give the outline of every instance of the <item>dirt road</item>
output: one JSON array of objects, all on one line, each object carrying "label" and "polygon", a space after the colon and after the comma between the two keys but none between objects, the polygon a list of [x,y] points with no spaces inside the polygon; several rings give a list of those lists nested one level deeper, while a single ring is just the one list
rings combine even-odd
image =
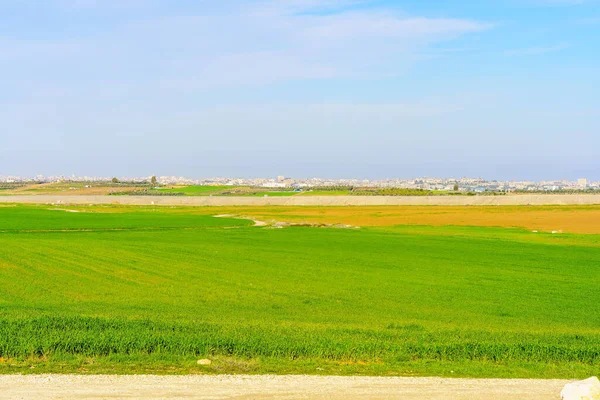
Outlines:
[{"label": "dirt road", "polygon": [[180,205],[193,206],[330,206],[373,206],[396,205],[453,205],[457,206],[472,205],[585,205],[600,204],[600,195],[518,195],[496,196],[300,196],[278,197],[192,196],[114,196],[92,195],[13,195],[9,196],[0,196],[0,203],[77,204],[167,205],[172,206]]},{"label": "dirt road", "polygon": [[459,400],[503,400],[507,399],[534,400],[560,399],[560,390],[569,381],[553,380],[494,380],[423,378],[334,377],[296,376],[89,376],[67,375],[0,376],[0,399],[201,399],[323,399],[335,400],[348,399]]}]

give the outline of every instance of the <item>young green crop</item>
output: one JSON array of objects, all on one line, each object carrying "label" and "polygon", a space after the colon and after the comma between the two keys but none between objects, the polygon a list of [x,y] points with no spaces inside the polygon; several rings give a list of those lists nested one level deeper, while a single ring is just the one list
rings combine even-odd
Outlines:
[{"label": "young green crop", "polygon": [[32,364],[42,371],[78,371],[90,363],[120,372],[146,372],[152,359],[153,372],[194,372],[201,368],[191,362],[200,356],[222,361],[201,371],[240,372],[230,365],[255,365],[242,372],[309,373],[342,373],[449,375],[455,370],[464,376],[574,377],[595,372],[600,361],[600,313],[596,312],[600,299],[600,245],[589,236],[565,235],[566,242],[546,240],[519,230],[471,227],[402,227],[347,229],[296,227],[281,229],[251,227],[249,221],[198,215],[191,209],[105,207],[50,210],[43,206],[0,207],[0,361],[0,372],[25,371]]}]

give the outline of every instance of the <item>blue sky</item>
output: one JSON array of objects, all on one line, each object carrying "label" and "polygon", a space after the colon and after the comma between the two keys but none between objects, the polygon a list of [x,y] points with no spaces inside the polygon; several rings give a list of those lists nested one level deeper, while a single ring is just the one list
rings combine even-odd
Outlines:
[{"label": "blue sky", "polygon": [[600,0],[449,0],[411,1],[281,0],[275,1],[125,0],[0,0],[0,175],[65,174],[116,176],[174,175],[191,177],[234,176],[358,177],[363,178],[433,176],[479,176],[491,179],[600,179]]}]

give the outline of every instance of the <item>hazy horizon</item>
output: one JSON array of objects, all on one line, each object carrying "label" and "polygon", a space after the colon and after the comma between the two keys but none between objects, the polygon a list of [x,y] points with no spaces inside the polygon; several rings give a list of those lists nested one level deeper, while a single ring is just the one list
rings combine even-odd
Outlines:
[{"label": "hazy horizon", "polygon": [[0,100],[1,140],[0,175],[181,176],[197,179],[215,176],[250,177],[276,176],[381,179],[388,177],[481,177],[488,180],[600,180],[600,74],[600,54],[596,37],[600,37],[600,0],[508,0],[503,2],[354,0],[225,0],[218,3],[193,1],[85,0],[7,0],[0,3]]}]

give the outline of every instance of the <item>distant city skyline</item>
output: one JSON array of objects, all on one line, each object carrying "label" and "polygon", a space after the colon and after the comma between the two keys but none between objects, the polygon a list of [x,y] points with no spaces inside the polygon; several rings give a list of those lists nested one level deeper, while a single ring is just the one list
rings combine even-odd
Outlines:
[{"label": "distant city skyline", "polygon": [[194,181],[198,181],[214,179],[244,179],[248,180],[257,179],[275,179],[282,177],[296,179],[315,179],[338,180],[404,180],[437,179],[451,180],[456,179],[479,179],[487,181],[497,181],[508,182],[512,181],[529,182],[544,182],[561,181],[577,183],[600,182],[600,178],[596,178],[588,176],[579,176],[576,178],[569,178],[559,177],[544,179],[505,179],[475,175],[421,175],[405,176],[388,174],[382,177],[370,176],[331,176],[322,174],[298,176],[272,174],[266,175],[221,175],[199,176],[192,176],[180,174],[170,175],[152,173],[135,175],[131,174],[117,174],[105,175],[101,174],[97,175],[93,174],[44,174],[40,173],[28,175],[29,174],[7,174],[0,171],[0,182],[9,178],[15,178],[19,180],[55,180],[59,179],[74,180],[109,180],[115,177],[121,179],[146,179],[154,176],[168,178],[176,178]]},{"label": "distant city skyline", "polygon": [[282,175],[257,177],[205,177],[199,178],[180,176],[164,176],[156,175],[132,176],[116,175],[112,176],[66,175],[48,175],[38,174],[34,176],[26,176],[4,175],[0,174],[0,183],[74,181],[109,182],[115,178],[124,181],[149,181],[156,177],[161,184],[188,184],[211,185],[211,184],[268,186],[274,183],[285,183],[284,187],[294,184],[307,186],[316,185],[350,185],[373,184],[381,186],[391,185],[391,186],[419,184],[431,184],[448,185],[452,183],[458,183],[474,185],[481,184],[501,184],[505,185],[520,184],[531,184],[543,186],[553,190],[566,187],[583,189],[588,188],[600,189],[600,180],[595,181],[585,178],[579,178],[575,180],[562,179],[544,180],[509,180],[487,179],[483,177],[443,177],[427,176],[402,178],[404,177],[391,177],[383,179],[352,178],[310,177],[291,177]]},{"label": "distant city skyline", "polygon": [[0,2],[0,174],[33,176],[39,173],[54,175],[142,176],[146,174],[196,176],[317,176],[378,179],[399,176],[479,176],[501,180],[600,179],[600,54],[596,38],[600,36],[600,0],[415,1],[411,0],[223,0],[218,2],[110,0],[5,0]]}]

